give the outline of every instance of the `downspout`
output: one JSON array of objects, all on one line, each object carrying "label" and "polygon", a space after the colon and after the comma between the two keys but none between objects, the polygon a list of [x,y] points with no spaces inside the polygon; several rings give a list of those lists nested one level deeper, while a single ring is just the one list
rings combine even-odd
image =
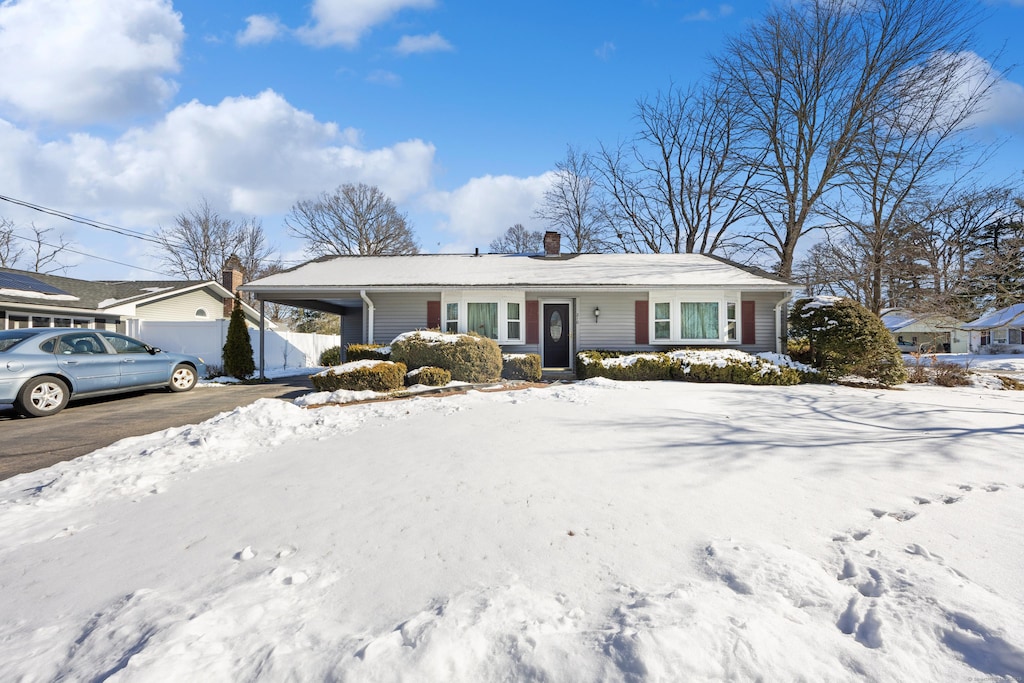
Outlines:
[{"label": "downspout", "polygon": [[785,339],[782,333],[782,311],[794,297],[795,293],[791,292],[788,296],[778,302],[775,307],[776,340],[776,353],[781,355],[786,353],[787,349],[783,347]]},{"label": "downspout", "polygon": [[367,306],[367,332],[368,338],[366,343],[374,344],[374,304],[367,295],[365,288],[359,292],[361,298]]}]

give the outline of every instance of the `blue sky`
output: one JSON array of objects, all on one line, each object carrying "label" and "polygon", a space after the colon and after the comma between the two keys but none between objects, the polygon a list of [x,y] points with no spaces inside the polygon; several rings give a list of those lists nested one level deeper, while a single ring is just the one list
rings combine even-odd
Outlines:
[{"label": "blue sky", "polygon": [[[5,0],[0,7],[0,194],[150,234],[204,196],[221,213],[238,218],[257,216],[285,262],[302,261],[302,245],[287,234],[282,220],[294,202],[349,181],[378,184],[407,212],[423,251],[469,251],[486,245],[513,223],[544,229],[531,215],[568,143],[590,149],[631,135],[635,100],[665,87],[700,79],[708,56],[767,9],[766,0],[744,0],[724,4],[687,0],[473,2],[465,0],[316,0],[312,2],[175,0]],[[24,230],[31,224],[60,230],[80,254],[68,254],[69,275],[88,278],[151,278],[157,265],[152,244],[1,204],[0,212]],[[991,110],[979,119],[976,134],[982,140],[1006,139],[986,170],[993,179],[1020,178],[1024,165],[1024,73],[1014,69],[995,90]],[[988,16],[979,32],[978,53],[985,58],[1002,51],[998,67],[1024,64],[1024,0],[993,0],[982,7]]]}]

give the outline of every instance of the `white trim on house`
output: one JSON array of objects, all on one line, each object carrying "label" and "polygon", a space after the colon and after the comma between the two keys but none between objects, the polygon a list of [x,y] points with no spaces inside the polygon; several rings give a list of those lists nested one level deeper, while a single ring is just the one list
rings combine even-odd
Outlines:
[{"label": "white trim on house", "polygon": [[[649,298],[648,313],[649,334],[648,338],[651,345],[710,344],[718,344],[739,345],[742,338],[741,322],[741,292],[737,290],[679,290],[677,291],[652,291],[648,293]],[[713,337],[683,337],[683,304],[715,304],[717,308],[717,334]],[[659,305],[668,305],[668,317],[659,317]],[[734,325],[729,326],[730,320]]]}]

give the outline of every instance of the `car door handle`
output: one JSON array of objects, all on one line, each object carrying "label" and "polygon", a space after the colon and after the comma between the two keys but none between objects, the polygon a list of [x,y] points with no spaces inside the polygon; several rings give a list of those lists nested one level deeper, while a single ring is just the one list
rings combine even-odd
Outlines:
[{"label": "car door handle", "polygon": [[133,359],[123,359],[122,362],[125,363],[134,363],[137,362]]},{"label": "car door handle", "polygon": [[70,360],[65,360],[61,361],[61,364],[66,365],[75,365],[79,362],[78,361]]}]

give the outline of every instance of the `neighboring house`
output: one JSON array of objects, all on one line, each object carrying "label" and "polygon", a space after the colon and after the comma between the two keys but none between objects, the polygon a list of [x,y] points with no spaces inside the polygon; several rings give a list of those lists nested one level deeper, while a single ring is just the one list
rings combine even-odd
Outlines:
[{"label": "neighboring house", "polygon": [[474,331],[496,340],[506,353],[539,353],[545,370],[572,369],[576,352],[583,349],[654,350],[684,347],[730,347],[752,352],[785,351],[785,306],[799,286],[767,273],[710,256],[690,254],[560,254],[558,233],[545,235],[545,255],[477,255],[344,256],[323,258],[242,286],[259,299],[331,312],[342,316],[341,346],[353,343],[387,343],[402,332],[433,327],[452,332]]},{"label": "neighboring house", "polygon": [[[69,326],[113,330],[133,335],[137,321],[162,321],[187,322],[219,320],[230,316],[233,293],[241,283],[241,273],[229,270],[224,272],[224,284],[213,281],[93,281],[5,268],[0,268],[0,329],[35,327]],[[256,327],[260,320],[259,312],[243,304],[248,323]]]},{"label": "neighboring house", "polygon": [[1024,303],[1020,303],[989,313],[963,326],[970,334],[970,346],[972,351],[979,352],[992,345],[1002,345],[1014,348],[1013,350],[1024,349]]},{"label": "neighboring house", "polygon": [[950,316],[935,314],[924,315],[915,313],[905,309],[889,309],[881,313],[881,319],[894,338],[900,350],[906,353],[924,351],[932,351],[942,353],[966,353],[969,349],[968,345],[969,335],[963,329],[963,322]]}]

